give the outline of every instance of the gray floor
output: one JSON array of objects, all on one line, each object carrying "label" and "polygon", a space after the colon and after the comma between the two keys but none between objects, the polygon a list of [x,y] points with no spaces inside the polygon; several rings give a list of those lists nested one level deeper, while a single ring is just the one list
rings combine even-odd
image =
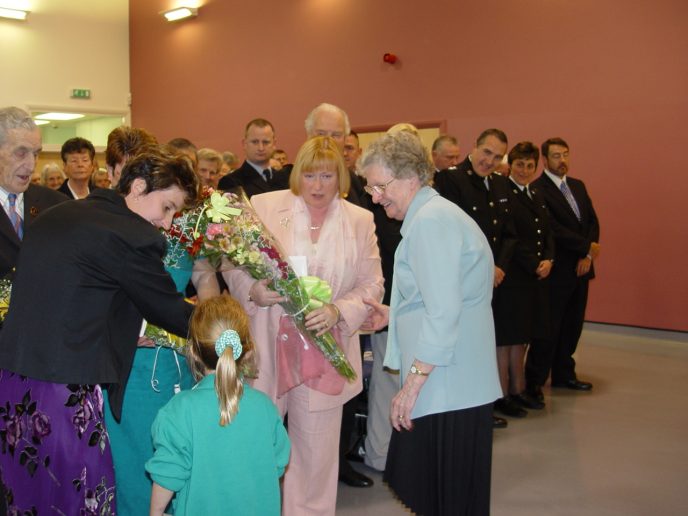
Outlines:
[{"label": "gray floor", "polygon": [[[592,394],[558,390],[546,392],[547,409],[532,412],[523,420],[510,420],[509,429],[495,431],[493,458],[492,514],[496,516],[579,516],[583,515],[606,516],[655,516],[688,514],[688,335],[587,324],[577,356],[579,377],[595,383]],[[369,489],[350,488],[340,483],[337,508],[337,516],[385,516],[410,514],[394,498],[377,473],[362,465],[354,466],[375,479],[375,486]]]}]

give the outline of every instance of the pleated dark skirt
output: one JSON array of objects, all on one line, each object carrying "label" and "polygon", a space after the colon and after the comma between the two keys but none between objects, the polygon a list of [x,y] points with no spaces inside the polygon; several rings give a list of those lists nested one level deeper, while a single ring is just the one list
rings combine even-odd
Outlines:
[{"label": "pleated dark skirt", "polygon": [[492,417],[492,403],[482,406],[426,416],[413,420],[414,426],[411,431],[393,431],[389,447],[384,480],[407,507],[417,514],[427,516],[488,516],[490,512],[490,494],[493,422]]},{"label": "pleated dark skirt", "polygon": [[68,515],[115,515],[115,500],[114,473],[108,436],[103,419],[103,399],[100,385],[64,385],[31,379],[0,369],[0,495],[9,514]]}]

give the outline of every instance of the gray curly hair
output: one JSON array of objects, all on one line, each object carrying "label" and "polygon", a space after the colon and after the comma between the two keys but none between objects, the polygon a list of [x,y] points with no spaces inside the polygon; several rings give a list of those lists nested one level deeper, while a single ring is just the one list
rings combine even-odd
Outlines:
[{"label": "gray curly hair", "polygon": [[4,144],[8,131],[15,129],[23,129],[31,131],[35,130],[37,127],[29,113],[17,107],[7,107],[0,109],[0,145]]},{"label": "gray curly hair", "polygon": [[390,170],[394,178],[407,179],[415,176],[419,178],[421,185],[430,185],[435,171],[430,159],[429,153],[418,137],[406,131],[401,131],[393,134],[387,134],[376,140],[367,147],[359,161],[359,169],[364,170],[371,165],[380,165]]}]

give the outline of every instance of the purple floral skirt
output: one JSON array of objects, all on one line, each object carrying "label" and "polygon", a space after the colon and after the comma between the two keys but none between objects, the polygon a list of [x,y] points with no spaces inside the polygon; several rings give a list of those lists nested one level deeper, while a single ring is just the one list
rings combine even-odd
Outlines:
[{"label": "purple floral skirt", "polygon": [[99,385],[68,385],[39,381],[0,369],[0,487],[5,497],[8,514],[69,515],[115,514],[115,501],[114,474],[108,434],[104,425],[102,392]]}]

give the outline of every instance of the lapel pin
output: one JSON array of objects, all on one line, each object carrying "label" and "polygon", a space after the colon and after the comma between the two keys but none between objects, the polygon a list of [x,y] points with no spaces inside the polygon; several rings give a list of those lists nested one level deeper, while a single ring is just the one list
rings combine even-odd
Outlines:
[{"label": "lapel pin", "polygon": [[37,207],[33,206],[31,206],[30,209],[30,214],[32,217],[37,215],[39,211]]}]

